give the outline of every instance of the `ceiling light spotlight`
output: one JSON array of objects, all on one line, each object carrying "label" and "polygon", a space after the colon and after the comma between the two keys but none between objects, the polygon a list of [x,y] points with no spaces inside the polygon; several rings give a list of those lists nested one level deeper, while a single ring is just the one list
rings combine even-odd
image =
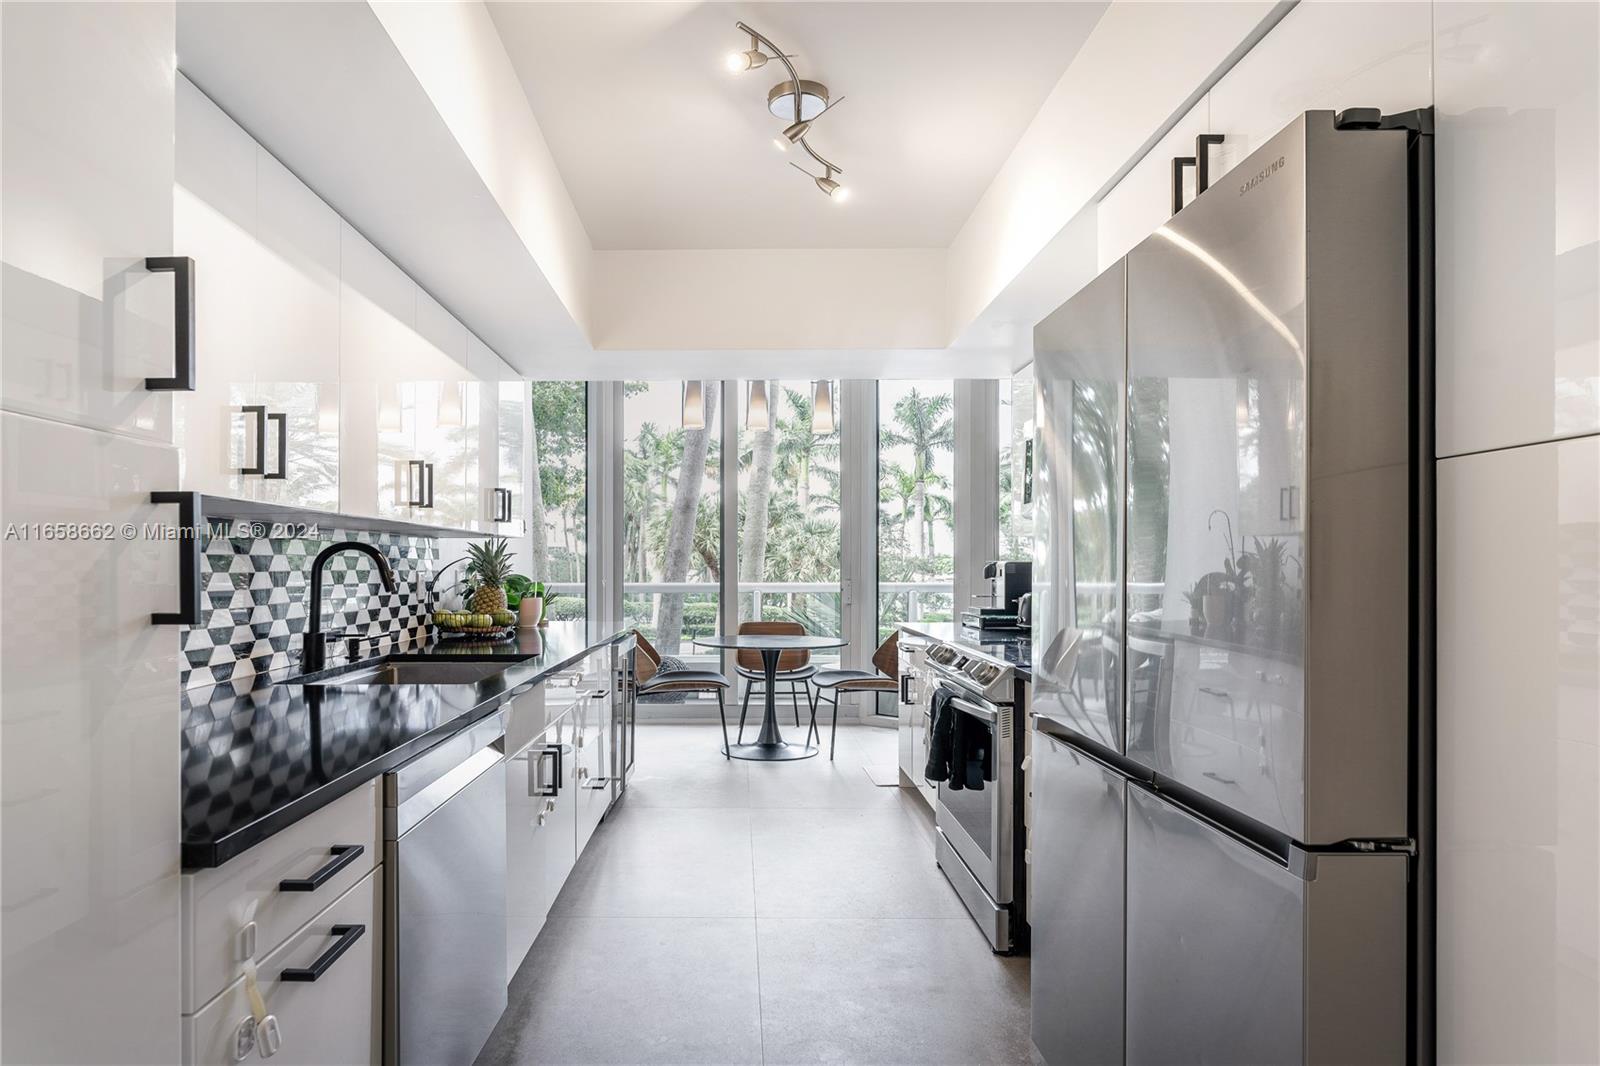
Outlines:
[{"label": "ceiling light spotlight", "polygon": [[838,181],[834,179],[833,174],[841,172],[830,164],[824,163],[826,173],[822,176],[815,176],[798,165],[791,162],[791,165],[812,179],[818,188],[832,199],[835,203],[841,203],[848,199],[849,192],[847,188]]},{"label": "ceiling light spotlight", "polygon": [[758,68],[765,65],[768,61],[769,57],[761,51],[757,38],[753,33],[750,39],[750,49],[743,51],[731,53],[726,57],[726,67],[730,73],[739,73]]}]

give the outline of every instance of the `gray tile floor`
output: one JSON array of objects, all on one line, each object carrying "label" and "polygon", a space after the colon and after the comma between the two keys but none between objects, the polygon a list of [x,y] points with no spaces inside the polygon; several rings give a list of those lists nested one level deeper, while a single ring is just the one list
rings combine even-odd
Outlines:
[{"label": "gray tile floor", "polygon": [[1028,960],[995,957],[933,861],[931,817],[917,797],[872,783],[863,767],[895,765],[895,731],[840,725],[837,759],[767,764],[723,760],[716,726],[640,725],[636,776],[580,860],[510,990],[510,1006],[478,1061],[479,1065],[602,1063],[1026,1063],[1028,1059]]}]

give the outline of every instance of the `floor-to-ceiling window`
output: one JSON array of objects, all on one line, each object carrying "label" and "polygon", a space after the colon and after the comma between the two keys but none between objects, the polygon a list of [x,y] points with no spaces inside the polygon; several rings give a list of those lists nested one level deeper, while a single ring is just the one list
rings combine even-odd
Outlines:
[{"label": "floor-to-ceiling window", "polygon": [[954,547],[954,470],[955,414],[954,386],[951,380],[917,381],[886,380],[878,383],[878,637],[883,640],[901,621],[950,621],[953,617]]},{"label": "floor-to-ceiling window", "polygon": [[1031,560],[1033,551],[1032,498],[1034,406],[1032,364],[1010,378],[999,381],[999,553],[1003,559]]},{"label": "floor-to-ceiling window", "polygon": [[[742,383],[738,402],[739,539],[737,567],[739,620],[784,620],[798,622],[813,634],[836,636],[841,633],[841,481],[838,391],[831,382],[769,380]],[[815,654],[813,663],[837,663],[838,652]]]},{"label": "floor-to-ceiling window", "polygon": [[[529,485],[533,513],[529,535],[532,554],[529,574],[546,582],[552,596],[548,610],[550,618],[579,619],[586,617],[585,586],[587,559],[586,503],[588,491],[587,450],[587,383],[575,381],[535,381],[531,383],[533,461]],[[521,456],[506,457],[520,467]],[[516,402],[503,397],[501,403]],[[503,417],[515,417],[509,411]]]},{"label": "floor-to-ceiling window", "polygon": [[723,563],[721,527],[721,395],[718,381],[704,381],[698,402],[686,404],[682,381],[627,382],[623,393],[622,510],[623,615],[626,625],[640,629],[662,654],[713,663],[718,657],[698,652],[691,638],[719,632],[719,586]]}]

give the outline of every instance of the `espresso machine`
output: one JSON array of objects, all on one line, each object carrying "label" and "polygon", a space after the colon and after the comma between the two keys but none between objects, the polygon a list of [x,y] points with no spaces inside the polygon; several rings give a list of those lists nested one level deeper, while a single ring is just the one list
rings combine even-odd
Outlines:
[{"label": "espresso machine", "polygon": [[961,620],[963,625],[982,630],[1019,630],[1027,627],[1019,618],[1019,609],[1025,597],[1030,597],[1032,589],[1032,561],[1005,560],[986,563],[982,575],[989,592],[974,598],[988,599],[990,606],[963,610]]}]

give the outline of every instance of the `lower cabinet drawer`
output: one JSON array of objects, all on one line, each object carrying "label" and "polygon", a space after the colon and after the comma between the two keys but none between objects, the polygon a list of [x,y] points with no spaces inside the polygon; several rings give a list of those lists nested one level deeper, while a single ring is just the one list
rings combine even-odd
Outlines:
[{"label": "lower cabinet drawer", "polygon": [[[270,1060],[279,1066],[371,1066],[381,1059],[382,867],[369,873],[258,964],[258,980],[268,1013],[276,1017],[282,1045]],[[241,1060],[239,1032],[252,1015],[243,977],[198,1013],[182,1018],[183,1066],[229,1066]],[[246,1060],[259,1059],[259,1052],[245,1044]],[[285,980],[285,971],[301,970],[301,980]],[[348,946],[329,961],[343,940]]]},{"label": "lower cabinet drawer", "polygon": [[241,975],[244,958],[261,959],[380,863],[382,842],[377,780],[339,798],[217,868],[197,871],[182,878],[184,955],[181,1012],[193,1013]]}]

